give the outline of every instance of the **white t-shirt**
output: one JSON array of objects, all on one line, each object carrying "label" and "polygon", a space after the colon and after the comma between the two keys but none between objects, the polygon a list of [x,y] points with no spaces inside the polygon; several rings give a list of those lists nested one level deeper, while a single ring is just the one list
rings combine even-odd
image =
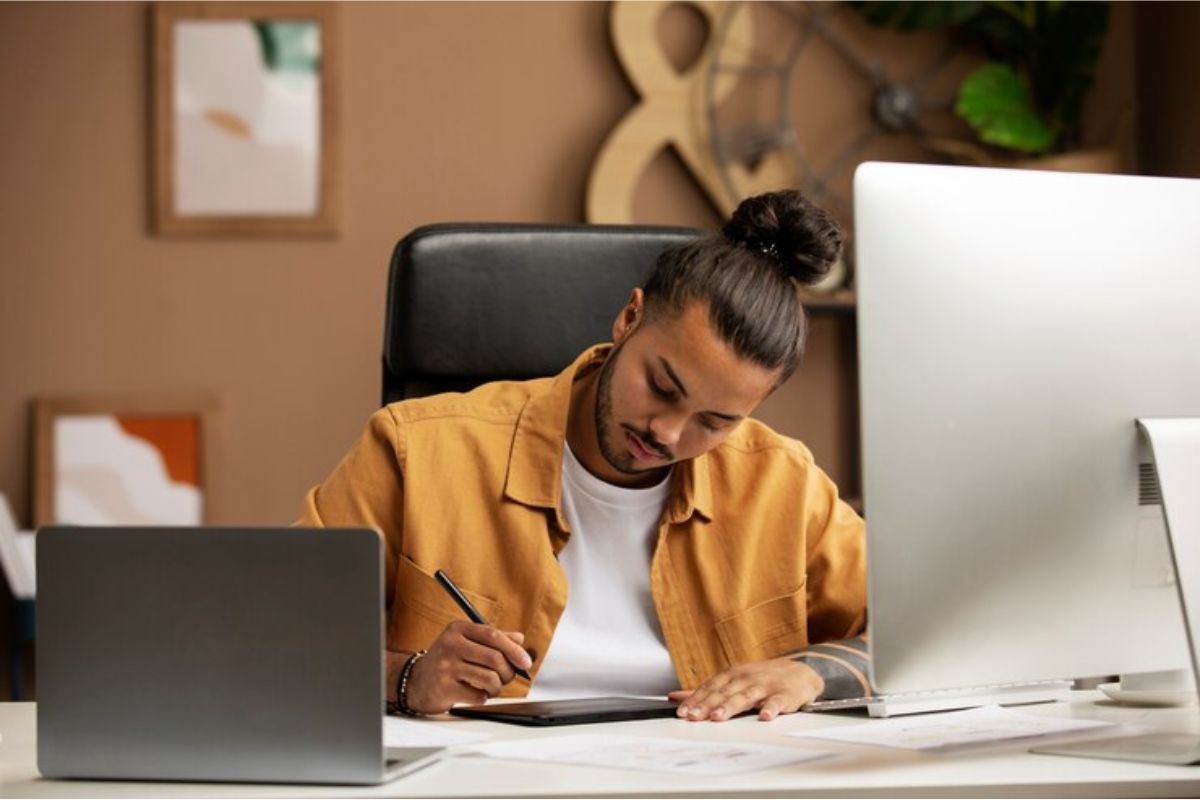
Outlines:
[{"label": "white t-shirt", "polygon": [[572,534],[558,557],[568,584],[568,601],[528,697],[532,701],[614,695],[662,695],[680,687],[659,624],[650,589],[650,565],[662,513],[669,494],[670,475],[656,486],[639,490],[613,486],[591,475],[566,446],[561,477],[563,510]]}]

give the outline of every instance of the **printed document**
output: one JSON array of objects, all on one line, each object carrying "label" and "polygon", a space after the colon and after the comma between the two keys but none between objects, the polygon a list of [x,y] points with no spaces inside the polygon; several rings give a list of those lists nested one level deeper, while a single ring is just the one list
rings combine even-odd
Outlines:
[{"label": "printed document", "polygon": [[461,745],[475,744],[492,738],[490,734],[474,731],[464,730],[462,726],[468,724],[445,720],[428,720],[391,716],[384,716],[384,746],[393,748],[440,747],[453,747]]},{"label": "printed document", "polygon": [[791,733],[795,737],[925,751],[945,751],[966,747],[1033,739],[1068,733],[1115,728],[1115,723],[1074,718],[1063,718],[1022,714],[993,705],[963,711],[872,721],[856,725]]},{"label": "printed document", "polygon": [[592,734],[543,737],[519,740],[495,741],[473,748],[474,752],[495,758],[699,775],[718,776],[756,771],[826,757],[827,753],[797,748],[746,743]]},{"label": "printed document", "polygon": [[14,517],[4,495],[0,492],[0,566],[3,570],[3,574],[14,598],[20,600],[33,600],[36,594],[36,579],[35,536],[33,531],[19,531]]}]

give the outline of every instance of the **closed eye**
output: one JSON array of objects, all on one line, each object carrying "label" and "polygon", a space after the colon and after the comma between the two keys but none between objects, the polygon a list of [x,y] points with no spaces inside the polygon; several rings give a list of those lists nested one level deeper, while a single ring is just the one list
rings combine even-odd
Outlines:
[{"label": "closed eye", "polygon": [[652,377],[649,382],[652,392],[657,396],[666,400],[673,400],[677,397],[677,393],[672,389],[663,387],[655,380]]}]

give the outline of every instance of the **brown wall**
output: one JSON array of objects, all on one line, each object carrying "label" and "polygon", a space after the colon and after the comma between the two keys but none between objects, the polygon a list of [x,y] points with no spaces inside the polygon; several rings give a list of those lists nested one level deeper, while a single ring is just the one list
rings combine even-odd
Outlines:
[{"label": "brown wall", "polygon": [[[0,8],[0,486],[23,524],[29,520],[29,400],[40,395],[212,391],[221,403],[214,523],[286,523],[295,517],[303,491],[330,471],[377,403],[384,281],[390,248],[403,233],[422,223],[451,220],[580,221],[589,165],[605,136],[635,100],[608,42],[607,3],[344,4],[342,18],[342,230],[336,240],[163,240],[147,232],[147,8],[140,4],[1,3]],[[850,317],[816,320],[807,364],[795,380],[770,399],[760,415],[785,432],[806,439],[836,479],[854,484],[854,387],[844,368],[854,350]],[[663,157],[638,195],[639,221],[710,224],[713,217],[673,158]],[[1102,126],[1132,101],[1132,14],[1126,7],[1118,12],[1093,106]],[[8,636],[8,599],[0,591],[0,650]]]},{"label": "brown wall", "polygon": [[582,215],[582,185],[598,143],[632,98],[612,67],[602,5],[354,5],[343,7],[342,172],[344,202],[340,237],[331,241],[162,240],[147,234],[146,7],[134,4],[6,4],[0,7],[0,104],[6,120],[0,132],[4,182],[0,197],[0,352],[3,380],[0,397],[0,487],[27,518],[27,401],[40,394],[213,390],[221,400],[216,522],[285,523],[296,514],[302,491],[330,470],[376,403],[384,280],[391,247],[404,232],[421,223],[458,219],[575,221]]},{"label": "brown wall", "polygon": [[[330,470],[376,403],[383,288],[389,251],[398,237],[419,224],[450,219],[580,221],[587,171],[600,142],[634,100],[607,42],[606,4],[518,4],[343,5],[342,155],[344,208],[337,240],[163,240],[147,234],[146,8],[138,4],[5,4],[0,7],[0,101],[8,121],[0,131],[4,178],[0,199],[0,346],[4,379],[0,392],[0,484],[21,520],[29,524],[28,401],[39,395],[213,390],[221,402],[215,522],[283,523],[295,516],[301,493]],[[686,189],[686,178],[664,167],[638,205],[646,222],[709,223],[709,211],[695,195],[671,202],[671,190]]]},{"label": "brown wall", "polygon": [[[391,247],[404,232],[420,224],[453,219],[571,221],[581,220],[584,179],[598,144],[633,98],[613,66],[602,4],[511,4],[349,5],[342,8],[342,234],[333,241],[161,240],[147,233],[147,8],[139,4],[4,4],[0,8],[0,480],[21,523],[29,522],[29,400],[40,395],[209,390],[221,403],[215,523],[287,523],[297,515],[302,493],[331,469],[377,403],[384,281]],[[7,591],[0,592],[0,628],[8,631]]]}]

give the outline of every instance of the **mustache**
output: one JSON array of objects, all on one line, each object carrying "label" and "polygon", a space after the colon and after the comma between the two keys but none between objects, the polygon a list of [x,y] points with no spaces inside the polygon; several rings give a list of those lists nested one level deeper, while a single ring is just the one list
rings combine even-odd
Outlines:
[{"label": "mustache", "polygon": [[637,437],[646,447],[666,460],[673,460],[673,455],[668,447],[657,442],[653,434],[649,431],[640,430],[633,426],[625,423],[622,427],[627,431]]}]

